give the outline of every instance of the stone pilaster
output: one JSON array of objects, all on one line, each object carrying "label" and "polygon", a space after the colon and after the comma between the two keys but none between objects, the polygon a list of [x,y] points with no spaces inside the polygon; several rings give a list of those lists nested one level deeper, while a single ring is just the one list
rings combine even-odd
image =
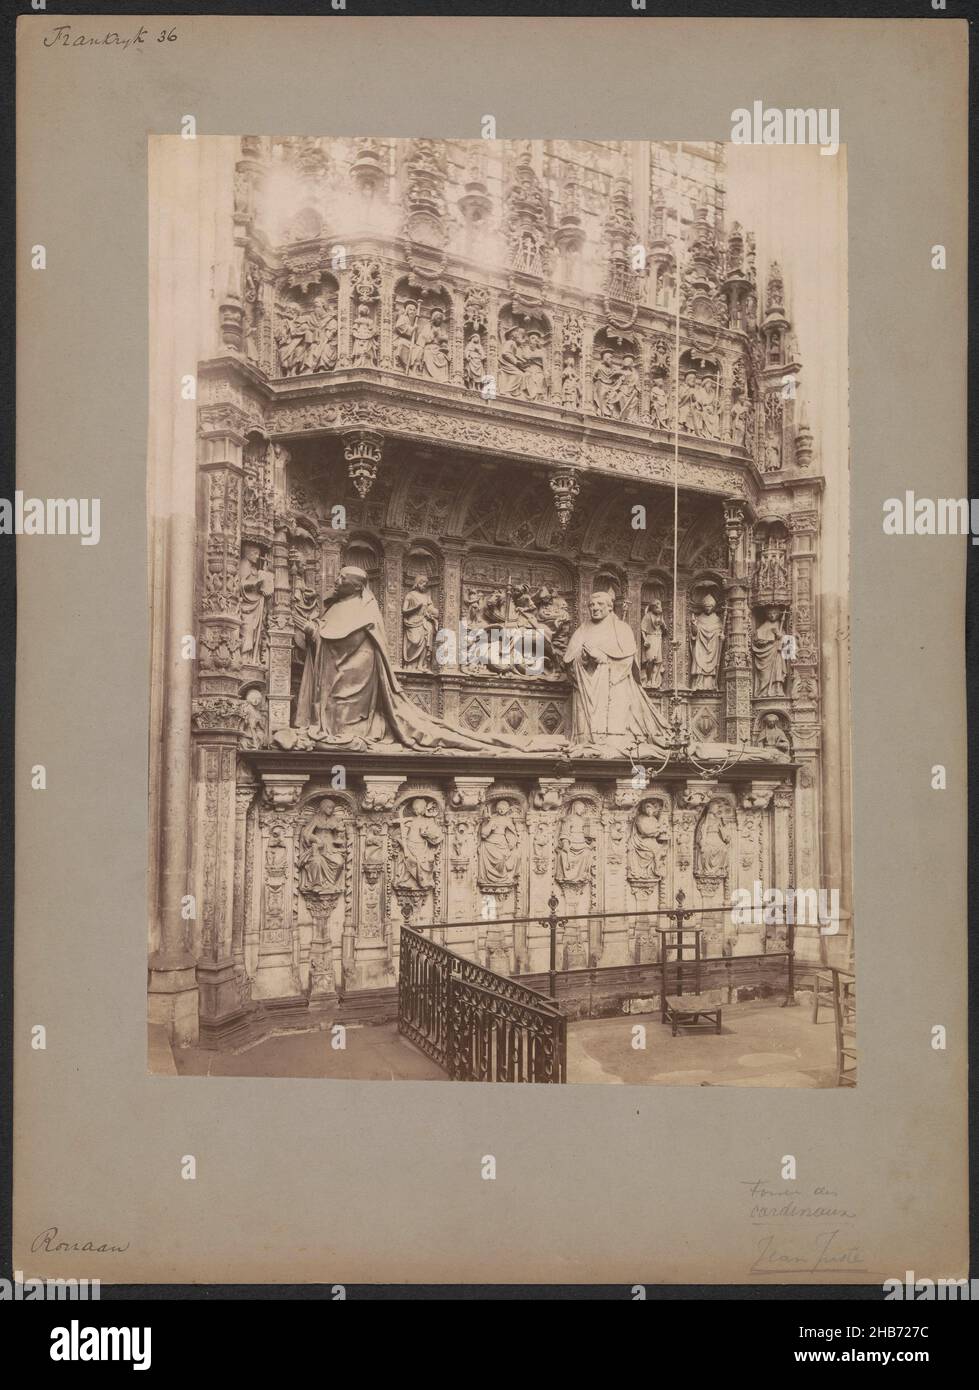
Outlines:
[{"label": "stone pilaster", "polygon": [[286,516],[279,514],[276,518],[272,553],[274,590],[269,618],[269,668],[268,681],[269,733],[290,726],[292,653],[294,638],[294,623],[289,565],[289,542]]},{"label": "stone pilaster", "polygon": [[258,956],[252,996],[260,999],[279,999],[298,998],[303,992],[299,973],[299,946],[294,908],[296,837],[300,797],[309,775],[287,774],[265,774],[263,778],[262,803],[259,815],[260,837],[259,859],[262,881],[260,908]]}]

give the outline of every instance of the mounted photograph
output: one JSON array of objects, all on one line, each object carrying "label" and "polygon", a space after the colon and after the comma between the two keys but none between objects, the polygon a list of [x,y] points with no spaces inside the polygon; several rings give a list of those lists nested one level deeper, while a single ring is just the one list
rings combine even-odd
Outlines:
[{"label": "mounted photograph", "polygon": [[849,517],[845,149],[675,141],[174,135],[149,138],[149,1070],[160,1075],[823,1088],[856,1085],[856,994],[850,792]]}]

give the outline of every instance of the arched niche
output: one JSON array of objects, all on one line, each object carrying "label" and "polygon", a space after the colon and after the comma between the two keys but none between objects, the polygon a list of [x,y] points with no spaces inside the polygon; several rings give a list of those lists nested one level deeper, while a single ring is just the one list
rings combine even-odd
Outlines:
[{"label": "arched niche", "polygon": [[674,667],[672,646],[673,610],[672,578],[665,571],[653,570],[643,581],[640,600],[639,657],[643,685],[647,690],[655,691],[671,688],[674,684]]},{"label": "arched niche", "polygon": [[641,390],[641,359],[637,342],[633,337],[623,336],[608,329],[601,329],[593,336],[591,400],[594,412],[604,418],[636,424],[640,418]]},{"label": "arched niche", "polygon": [[451,299],[442,286],[421,288],[412,285],[403,277],[394,287],[392,322],[392,367],[396,372],[416,376],[444,384],[449,382],[451,367]]},{"label": "arched niche", "polygon": [[680,432],[697,438],[720,439],[720,423],[721,386],[719,360],[709,355],[702,355],[689,348],[681,355],[679,368],[678,425]]},{"label": "arched niche", "polygon": [[498,321],[499,350],[498,354],[496,388],[498,395],[534,403],[546,402],[551,396],[551,355],[552,325],[544,314],[518,315],[509,304],[501,309]]},{"label": "arched niche", "polygon": [[273,333],[275,345],[276,376],[283,377],[330,373],[337,367],[339,325],[338,282],[332,275],[321,273],[320,282],[304,287],[281,285],[275,298]]},{"label": "arched niche", "polygon": [[368,588],[379,603],[383,605],[383,574],[384,552],[381,542],[374,537],[363,533],[351,535],[343,551],[342,566],[359,568],[367,574]]}]

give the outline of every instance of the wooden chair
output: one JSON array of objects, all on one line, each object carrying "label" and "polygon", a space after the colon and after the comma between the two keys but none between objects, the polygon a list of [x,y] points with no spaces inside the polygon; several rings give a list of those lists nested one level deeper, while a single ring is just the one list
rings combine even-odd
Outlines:
[{"label": "wooden chair", "polygon": [[[701,991],[702,929],[674,927],[666,929],[658,929],[661,937],[660,963],[661,967],[661,1023],[671,1023],[673,1037],[681,1027],[713,1024],[715,1033],[720,1034],[722,1029],[722,1009],[715,999]],[[676,992],[669,995],[667,977],[670,960],[676,964]],[[685,966],[688,979],[692,978],[694,992],[683,993]]]}]

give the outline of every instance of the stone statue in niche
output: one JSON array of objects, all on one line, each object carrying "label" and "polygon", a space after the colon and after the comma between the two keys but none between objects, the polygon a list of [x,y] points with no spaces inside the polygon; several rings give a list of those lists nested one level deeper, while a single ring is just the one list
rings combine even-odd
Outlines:
[{"label": "stone statue in niche", "polygon": [[412,299],[407,299],[401,303],[396,312],[393,327],[393,361],[396,369],[407,373],[412,359],[418,327],[418,303]]},{"label": "stone statue in niche", "polygon": [[692,435],[699,435],[699,407],[696,397],[697,375],[693,372],[687,372],[680,384],[678,402],[678,427],[680,431]]},{"label": "stone statue in niche", "polygon": [[694,872],[696,877],[723,878],[728,874],[730,862],[731,828],[728,804],[722,800],[714,798],[709,804],[697,828],[694,847]]},{"label": "stone statue in niche", "polygon": [[306,309],[292,300],[279,301],[276,334],[280,371],[283,376],[330,371],[334,369],[337,361],[338,319],[335,303],[318,294]]},{"label": "stone statue in niche", "polygon": [[668,730],[642,689],[636,640],[632,629],[613,612],[614,596],[610,591],[594,591],[589,601],[589,617],[572,635],[563,658],[574,681],[572,749],[583,756],[619,756],[638,748],[663,753]]},{"label": "stone statue in niche", "polygon": [[464,352],[464,379],[467,389],[480,390],[484,384],[486,373],[486,361],[482,341],[478,333],[473,333],[468,338]]},{"label": "stone statue in niche", "polygon": [[429,581],[426,575],[418,574],[403,601],[403,664],[406,669],[427,670],[431,668],[436,634],[438,629],[439,615],[429,592]]},{"label": "stone statue in niche", "polygon": [[749,409],[743,398],[737,397],[731,404],[731,440],[733,444],[742,447],[746,447]]},{"label": "stone statue in niche", "polygon": [[528,330],[521,326],[516,326],[507,333],[499,357],[497,376],[497,389],[500,395],[537,402],[546,399],[547,388],[546,350],[543,335],[539,329]]},{"label": "stone statue in niche", "polygon": [[569,355],[564,358],[562,374],[562,405],[567,409],[576,410],[580,409],[581,399],[580,376],[578,366],[574,357]]},{"label": "stone statue in niche", "polygon": [[791,751],[789,739],[783,728],[778,715],[774,713],[768,713],[762,718],[758,738],[759,746],[769,749],[774,753],[788,757]]},{"label": "stone statue in niche", "polygon": [[641,883],[659,881],[665,877],[670,843],[669,821],[664,803],[658,799],[648,799],[641,802],[636,811],[631,828],[627,850],[627,876],[630,881]]},{"label": "stone statue in niche", "polygon": [[663,655],[663,637],[667,626],[663,613],[662,601],[656,599],[644,605],[640,626],[642,645],[642,664],[643,681],[648,688],[659,690],[662,685],[664,660]]},{"label": "stone statue in niche", "polygon": [[771,608],[766,611],[764,619],[758,623],[752,641],[752,656],[754,672],[754,693],[755,697],[784,696],[787,670],[783,649],[783,633],[780,614],[777,609]]},{"label": "stone statue in niche", "polygon": [[242,556],[239,567],[241,631],[241,656],[244,664],[261,665],[265,615],[268,601],[273,592],[274,582],[272,573],[260,567],[261,549],[256,543],[246,542],[242,548]]},{"label": "stone statue in niche", "polygon": [[479,885],[489,887],[511,887],[517,878],[520,840],[516,822],[508,800],[500,798],[480,824],[477,877]]},{"label": "stone statue in niche", "polygon": [[359,304],[351,331],[352,348],[351,353],[352,367],[359,368],[376,366],[378,359],[378,336],[370,307],[366,304]]},{"label": "stone statue in niche", "polygon": [[393,885],[396,889],[429,891],[435,887],[436,860],[443,840],[443,833],[438,821],[438,809],[435,803],[422,797],[412,799],[409,816],[404,814],[404,806],[400,808],[398,834],[394,846],[394,862]]},{"label": "stone statue in niche", "polygon": [[562,821],[558,832],[555,881],[565,886],[580,887],[590,882],[595,859],[596,835],[587,813],[587,803],[577,799],[572,802],[569,811]]},{"label": "stone statue in niche", "polygon": [[299,892],[309,895],[328,895],[342,891],[346,859],[346,848],[344,827],[337,814],[336,802],[324,800],[300,832],[300,850],[297,860]]},{"label": "stone statue in niche", "polygon": [[524,383],[524,393],[529,401],[540,401],[546,398],[547,385],[546,358],[543,337],[539,331],[531,330],[528,335],[525,354]]},{"label": "stone statue in niche", "polygon": [[442,383],[448,382],[450,373],[449,340],[444,311],[439,308],[433,308],[430,317],[420,319],[414,345],[410,355],[411,370],[417,374]]},{"label": "stone statue in niche", "polygon": [[627,422],[637,421],[639,417],[640,397],[640,381],[638,368],[632,355],[627,354],[623,356],[619,372],[619,378],[611,399],[612,417]]},{"label": "stone statue in niche", "polygon": [[260,690],[253,688],[245,695],[240,746],[245,749],[256,750],[265,747],[266,727],[263,696]]},{"label": "stone statue in niche", "polygon": [[691,686],[693,690],[716,691],[723,637],[723,621],[716,609],[716,600],[713,594],[708,592],[701,601],[700,610],[691,616],[691,657],[690,668]]},{"label": "stone statue in niche", "polygon": [[613,353],[609,350],[604,350],[593,370],[592,380],[593,384],[593,402],[596,413],[603,418],[613,418],[615,412],[613,406],[616,391],[620,378],[620,372],[615,363]]},{"label": "stone statue in niche", "polygon": [[704,375],[698,380],[694,390],[695,406],[695,417],[699,424],[699,432],[702,437],[714,439],[719,438],[718,407],[718,400],[716,382],[712,376]]},{"label": "stone statue in niche", "polygon": [[650,392],[649,415],[650,424],[654,427],[664,429],[669,428],[671,424],[670,397],[662,378],[655,378],[651,385]]}]

